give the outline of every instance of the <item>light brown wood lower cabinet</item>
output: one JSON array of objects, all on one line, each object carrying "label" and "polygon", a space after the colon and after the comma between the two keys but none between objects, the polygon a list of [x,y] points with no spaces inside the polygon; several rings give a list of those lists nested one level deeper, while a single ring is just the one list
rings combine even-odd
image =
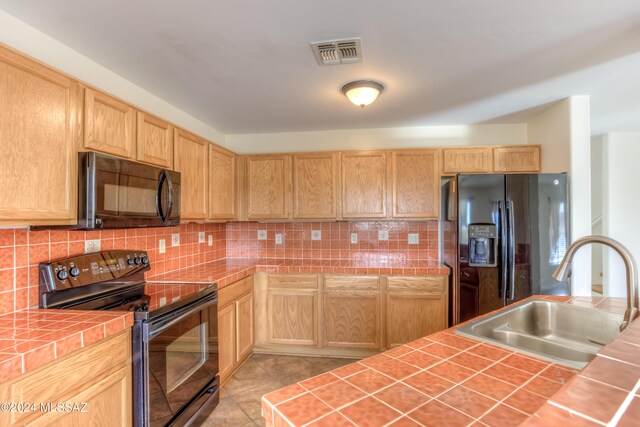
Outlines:
[{"label": "light brown wood lower cabinet", "polygon": [[386,309],[387,317],[386,321],[387,341],[387,347],[391,348],[417,339],[446,328],[448,320],[448,304],[446,276],[421,277],[403,276],[387,277]]},{"label": "light brown wood lower cabinet", "polygon": [[85,412],[4,412],[0,412],[0,425],[43,426],[132,426],[132,394],[131,335],[128,329],[123,332],[72,353],[0,385],[0,402],[27,402],[31,403],[62,402],[79,403],[86,402]]},{"label": "light brown wood lower cabinet", "polygon": [[324,345],[328,347],[341,347],[371,349],[377,349],[381,347],[381,307],[379,278],[375,276],[354,276],[350,275],[330,276],[326,275],[324,279],[323,305],[324,321]]},{"label": "light brown wood lower cabinet", "polygon": [[218,315],[218,336],[219,368],[221,383],[225,382],[242,364],[252,354],[254,343],[254,313],[253,290],[253,276],[249,276],[219,290]]},{"label": "light brown wood lower cabinet", "polygon": [[254,352],[337,357],[365,357],[446,328],[448,320],[447,276],[393,276],[331,275],[267,273],[256,273],[254,289],[256,329],[256,340]]}]

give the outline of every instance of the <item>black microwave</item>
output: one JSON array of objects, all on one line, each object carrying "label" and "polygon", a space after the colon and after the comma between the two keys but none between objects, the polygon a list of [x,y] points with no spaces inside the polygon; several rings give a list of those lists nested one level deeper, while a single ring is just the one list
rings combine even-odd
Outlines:
[{"label": "black microwave", "polygon": [[79,153],[78,225],[73,228],[82,229],[104,229],[173,226],[180,224],[180,173],[152,166],[92,152]]}]

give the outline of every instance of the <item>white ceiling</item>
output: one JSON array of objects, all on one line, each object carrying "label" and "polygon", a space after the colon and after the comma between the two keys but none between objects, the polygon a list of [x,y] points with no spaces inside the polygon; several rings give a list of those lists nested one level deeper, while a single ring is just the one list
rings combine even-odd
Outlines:
[{"label": "white ceiling", "polygon": [[[102,2],[79,0],[0,0],[0,8],[146,89],[223,132],[228,134],[524,121],[536,111],[534,107],[571,95],[591,95],[593,133],[640,129],[640,3],[636,0],[401,0],[326,0],[322,1],[276,0],[213,1],[209,0],[113,0]],[[361,36],[364,60],[357,64],[320,67],[316,62],[308,43],[313,41]],[[339,91],[344,83],[359,79],[374,79],[385,83],[386,90],[378,101],[363,110],[350,104]]]}]

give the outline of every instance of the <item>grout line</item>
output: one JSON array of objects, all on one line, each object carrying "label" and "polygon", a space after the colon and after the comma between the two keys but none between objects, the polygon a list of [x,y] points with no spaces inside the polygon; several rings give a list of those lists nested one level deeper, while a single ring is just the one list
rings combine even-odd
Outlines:
[{"label": "grout line", "polygon": [[628,392],[627,396],[623,402],[620,406],[611,420],[607,425],[613,426],[617,425],[620,420],[630,405],[634,398],[636,394],[640,389],[640,379],[638,381],[632,390]]}]

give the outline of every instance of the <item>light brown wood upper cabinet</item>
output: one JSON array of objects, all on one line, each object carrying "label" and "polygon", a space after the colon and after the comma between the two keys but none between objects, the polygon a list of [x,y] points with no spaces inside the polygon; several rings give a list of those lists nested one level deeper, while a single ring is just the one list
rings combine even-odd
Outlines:
[{"label": "light brown wood upper cabinet", "polygon": [[136,159],[139,161],[151,164],[160,167],[169,169],[173,168],[174,145],[173,136],[173,126],[166,122],[151,115],[138,111],[137,118]]},{"label": "light brown wood upper cabinet", "polygon": [[77,211],[77,149],[80,144],[82,127],[80,122],[82,103],[80,86],[71,79],[9,50],[0,47],[0,144],[3,150],[0,159],[0,174],[3,184],[0,188],[0,225],[59,225],[76,223]]},{"label": "light brown wood upper cabinet", "polygon": [[412,150],[392,152],[392,201],[393,205],[392,216],[398,218],[439,218],[439,191],[440,185],[439,162],[439,150]]},{"label": "light brown wood upper cabinet", "polygon": [[180,129],[176,128],[174,132],[174,170],[181,172],[181,220],[202,220],[207,219],[207,213],[208,185],[209,181],[208,164],[209,153],[208,148],[210,144],[206,141],[198,137]]},{"label": "light brown wood upper cabinet", "polygon": [[210,144],[209,147],[209,219],[217,220],[236,219],[237,185],[237,155]]},{"label": "light brown wood upper cabinet", "polygon": [[443,149],[443,174],[470,173],[491,173],[493,169],[492,164],[492,154],[491,147],[462,147],[458,148],[449,148]]},{"label": "light brown wood upper cabinet", "polygon": [[247,219],[286,219],[290,217],[290,203],[291,155],[258,155],[246,157],[246,179]]},{"label": "light brown wood upper cabinet", "polygon": [[328,153],[306,153],[293,155],[293,218],[302,219],[335,219],[338,214],[337,204],[338,200],[338,153]]},{"label": "light brown wood upper cabinet", "polygon": [[383,218],[387,216],[387,201],[388,181],[387,152],[346,152],[341,155],[341,202],[343,218]]},{"label": "light brown wood upper cabinet", "polygon": [[493,164],[495,172],[539,172],[541,168],[540,161],[540,146],[534,145],[522,145],[518,146],[498,147],[493,149]]},{"label": "light brown wood upper cabinet", "polygon": [[110,96],[90,88],[85,88],[84,125],[84,148],[129,159],[135,158],[135,137],[136,112],[133,107]]}]

